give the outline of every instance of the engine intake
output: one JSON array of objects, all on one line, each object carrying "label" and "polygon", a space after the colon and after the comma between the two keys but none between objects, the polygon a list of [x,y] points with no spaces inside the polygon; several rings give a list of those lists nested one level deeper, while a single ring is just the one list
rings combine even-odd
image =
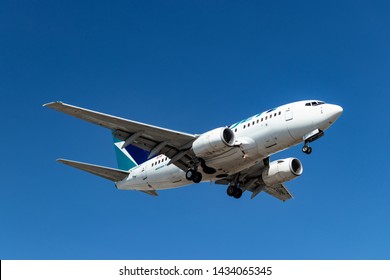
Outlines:
[{"label": "engine intake", "polygon": [[269,166],[265,167],[262,173],[262,179],[266,186],[272,186],[286,182],[292,180],[301,175],[303,171],[303,167],[300,161],[296,158],[288,158],[271,162]]},{"label": "engine intake", "polygon": [[206,157],[223,153],[231,148],[235,141],[235,137],[234,133],[231,129],[227,128],[219,128],[212,130],[201,135],[194,141],[192,147],[194,152],[196,156],[201,157]]}]

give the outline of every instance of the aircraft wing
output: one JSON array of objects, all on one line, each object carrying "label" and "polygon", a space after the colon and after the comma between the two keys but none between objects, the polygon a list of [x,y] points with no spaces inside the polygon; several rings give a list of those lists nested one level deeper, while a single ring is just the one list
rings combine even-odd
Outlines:
[{"label": "aircraft wing", "polygon": [[115,137],[126,142],[124,145],[133,145],[151,153],[150,158],[158,154],[164,154],[171,159],[171,163],[186,171],[190,167],[190,163],[194,156],[193,152],[191,152],[192,142],[198,137],[197,135],[180,132],[146,124],[106,114],[78,107],[60,102],[51,102],[42,106],[48,107],[91,123],[99,125],[112,130]]},{"label": "aircraft wing", "polygon": [[248,191],[252,192],[251,199],[255,197],[263,191],[283,201],[293,198],[293,197],[287,188],[282,184],[277,184],[273,186],[266,186],[260,179],[260,175],[265,165],[262,161],[251,167],[236,174],[231,175],[223,179],[215,181],[216,184],[227,185],[231,184],[233,182],[239,182],[240,186],[244,191]]}]

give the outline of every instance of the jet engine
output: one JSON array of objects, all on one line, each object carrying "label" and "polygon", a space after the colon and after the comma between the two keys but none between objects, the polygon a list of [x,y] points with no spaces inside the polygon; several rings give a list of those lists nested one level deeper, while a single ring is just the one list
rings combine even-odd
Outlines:
[{"label": "jet engine", "polygon": [[206,157],[220,154],[230,149],[234,143],[235,139],[234,133],[231,129],[227,128],[218,128],[213,130],[212,130],[201,135],[193,142],[192,147],[194,152],[197,157]]},{"label": "jet engine", "polygon": [[272,186],[286,182],[296,178],[301,175],[303,171],[303,167],[300,161],[296,158],[286,158],[288,159],[283,159],[271,162],[269,166],[264,168],[262,172],[262,179],[266,186]]}]

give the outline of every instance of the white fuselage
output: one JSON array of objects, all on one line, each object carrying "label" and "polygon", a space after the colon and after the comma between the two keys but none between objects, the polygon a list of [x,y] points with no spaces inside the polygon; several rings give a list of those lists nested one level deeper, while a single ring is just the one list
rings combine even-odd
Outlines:
[{"label": "white fuselage", "polygon": [[[235,142],[234,146],[224,153],[204,158],[206,165],[213,168],[218,171],[213,174],[206,174],[199,170],[202,174],[202,181],[214,181],[224,176],[234,174],[242,171],[256,164],[271,155],[296,145],[304,141],[305,136],[316,130],[324,131],[332,125],[342,113],[342,109],[339,105],[326,104],[322,102],[309,100],[292,103],[258,114],[234,124],[229,127],[235,134]],[[129,176],[125,179],[116,183],[117,189],[128,190],[156,190],[174,188],[184,186],[193,183],[186,179],[185,172],[173,164],[168,165],[170,159],[163,155],[159,155],[130,170]]]}]

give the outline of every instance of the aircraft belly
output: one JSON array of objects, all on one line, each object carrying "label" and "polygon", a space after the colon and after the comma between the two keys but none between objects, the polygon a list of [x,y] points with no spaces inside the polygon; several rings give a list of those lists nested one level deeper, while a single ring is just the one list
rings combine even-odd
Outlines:
[{"label": "aircraft belly", "polygon": [[174,165],[167,165],[161,166],[149,172],[149,176],[146,180],[148,186],[156,190],[161,189],[166,189],[175,188],[186,185],[190,183],[185,177],[185,173]]},{"label": "aircraft belly", "polygon": [[146,191],[155,190],[175,188],[180,187],[186,185],[191,182],[185,179],[185,173],[174,165],[162,165],[154,168],[150,167],[141,167],[131,173],[127,179],[116,184],[118,189],[127,190],[142,190]]},{"label": "aircraft belly", "polygon": [[227,174],[234,173],[238,171],[242,170],[252,165],[255,161],[259,160],[259,156],[257,153],[253,154],[249,154],[244,152],[239,148],[235,148],[223,154],[213,158],[206,160],[206,165],[215,168],[217,171],[217,175],[222,173]]}]

